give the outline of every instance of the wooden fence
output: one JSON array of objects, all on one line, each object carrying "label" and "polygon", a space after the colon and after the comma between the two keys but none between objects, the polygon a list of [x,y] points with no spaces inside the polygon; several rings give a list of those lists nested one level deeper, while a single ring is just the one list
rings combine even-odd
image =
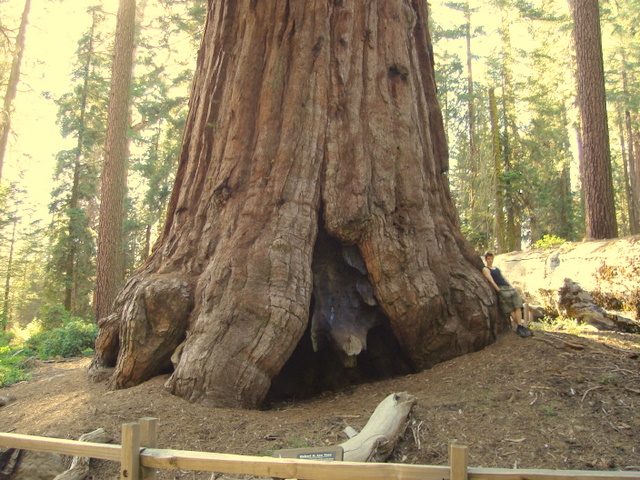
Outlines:
[{"label": "wooden fence", "polygon": [[155,470],[182,470],[258,476],[305,480],[389,480],[393,479],[412,480],[599,480],[629,479],[640,480],[640,471],[590,471],[472,468],[468,467],[468,448],[453,441],[449,447],[449,466],[434,466],[381,463],[329,462],[187,451],[156,448],[157,430],[157,418],[143,418],[139,422],[122,424],[122,445],[104,444],[9,433],[0,433],[0,447],[20,449],[107,460],[120,463],[120,480],[135,480],[153,478]]}]

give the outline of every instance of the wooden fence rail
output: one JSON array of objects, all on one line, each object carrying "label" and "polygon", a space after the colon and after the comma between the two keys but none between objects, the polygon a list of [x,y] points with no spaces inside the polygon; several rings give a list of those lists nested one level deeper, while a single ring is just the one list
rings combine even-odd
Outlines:
[{"label": "wooden fence rail", "polygon": [[139,422],[123,424],[122,429],[122,445],[103,444],[8,433],[0,433],[0,447],[46,452],[120,462],[120,479],[135,480],[153,477],[155,470],[184,470],[307,480],[357,480],[361,479],[380,480],[398,479],[407,480],[591,480],[640,479],[640,471],[587,471],[475,468],[468,467],[468,448],[453,441],[449,447],[450,466],[436,466],[381,463],[331,462],[187,451],[156,448],[157,419],[145,418]]}]

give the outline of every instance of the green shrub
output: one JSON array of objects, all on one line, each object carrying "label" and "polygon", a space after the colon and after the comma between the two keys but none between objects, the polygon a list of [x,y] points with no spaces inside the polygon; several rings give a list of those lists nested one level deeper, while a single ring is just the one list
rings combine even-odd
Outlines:
[{"label": "green shrub", "polygon": [[13,339],[14,335],[10,332],[6,332],[0,331],[0,347],[5,347],[9,345]]},{"label": "green shrub", "polygon": [[59,304],[46,304],[41,307],[38,316],[44,330],[49,330],[55,328],[61,327],[72,320],[71,314],[67,311],[63,305]]},{"label": "green shrub", "polygon": [[560,237],[551,234],[547,234],[533,244],[533,247],[539,249],[550,249],[555,248],[567,242],[566,240]]},{"label": "green shrub", "polygon": [[61,327],[40,331],[27,340],[26,344],[28,348],[34,350],[39,358],[43,359],[55,357],[67,357],[80,356],[88,349],[93,348],[97,332],[97,327],[96,325],[77,318],[68,319]]},{"label": "green shrub", "polygon": [[27,380],[28,376],[25,363],[27,358],[27,352],[19,348],[6,346],[0,346],[0,387],[4,387],[23,380]]}]

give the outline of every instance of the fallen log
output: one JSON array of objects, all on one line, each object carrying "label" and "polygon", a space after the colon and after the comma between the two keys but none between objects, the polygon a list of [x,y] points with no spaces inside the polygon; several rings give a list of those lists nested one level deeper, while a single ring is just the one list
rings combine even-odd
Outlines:
[{"label": "fallen log", "polygon": [[19,466],[23,453],[23,451],[18,449],[10,448],[0,452],[0,480],[6,480],[10,479]]},{"label": "fallen log", "polygon": [[560,314],[569,317],[574,318],[580,323],[584,323],[589,324],[601,330],[615,330],[636,333],[640,332],[640,324],[624,317],[606,312],[603,308],[596,304],[591,294],[583,289],[579,284],[566,277],[562,286],[558,291],[558,310]]},{"label": "fallen log", "polygon": [[[343,448],[343,461],[358,462],[382,462],[390,456],[397,442],[406,429],[410,412],[416,402],[416,398],[406,392],[392,393],[382,401],[378,405],[362,430],[353,436],[355,430],[351,427],[347,427],[349,439],[338,446]],[[278,457],[278,451],[273,455]],[[224,480],[237,480],[229,478]]]},{"label": "fallen log", "polygon": [[384,462],[392,452],[398,440],[406,428],[408,415],[416,401],[415,397],[405,392],[391,394],[378,405],[365,426],[358,434],[340,445],[344,451],[343,461],[364,462]]},{"label": "fallen log", "polygon": [[[89,475],[90,469],[90,458],[75,456],[73,458],[69,469],[55,477],[54,480],[84,480]],[[113,439],[107,435],[103,428],[99,428],[91,432],[83,434],[79,437],[79,441],[98,443],[110,443]]]},{"label": "fallen log", "polygon": [[[494,262],[514,287],[519,290],[527,303],[540,306],[541,312],[547,315],[558,315],[559,298],[558,294],[567,278],[579,282],[583,291],[591,296],[589,301],[604,309],[618,311],[628,311],[631,318],[640,307],[640,277],[638,270],[640,263],[640,236],[632,236],[619,239],[594,241],[576,243],[566,243],[554,249],[540,250],[535,249],[498,255]],[[604,320],[596,319],[593,323],[599,328],[627,331],[640,331],[640,322],[606,312]]]}]

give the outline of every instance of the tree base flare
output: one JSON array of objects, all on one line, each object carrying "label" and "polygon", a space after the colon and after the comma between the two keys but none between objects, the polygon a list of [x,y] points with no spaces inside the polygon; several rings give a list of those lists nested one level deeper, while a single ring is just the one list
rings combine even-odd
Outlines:
[{"label": "tree base flare", "polygon": [[112,385],[117,388],[124,388],[136,385],[171,368],[171,355],[184,339],[189,315],[193,307],[193,296],[191,283],[170,275],[154,275],[141,281],[135,278],[127,285],[116,302],[118,311],[99,322],[100,329],[96,344],[96,354],[89,368],[89,377],[99,381],[109,374]]}]

